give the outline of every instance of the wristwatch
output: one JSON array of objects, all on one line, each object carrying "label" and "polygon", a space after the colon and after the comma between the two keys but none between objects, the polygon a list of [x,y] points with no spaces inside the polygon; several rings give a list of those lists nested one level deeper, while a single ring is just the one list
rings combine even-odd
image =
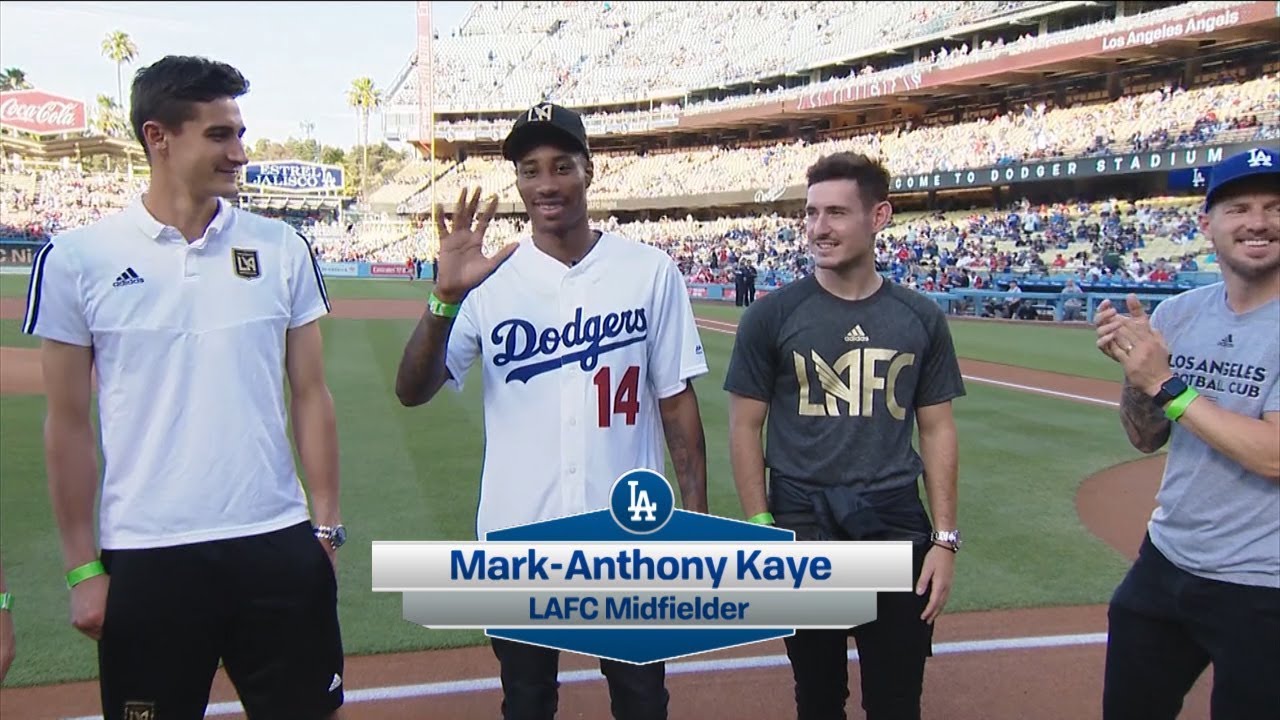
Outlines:
[{"label": "wristwatch", "polygon": [[1188,389],[1187,384],[1177,376],[1174,376],[1164,382],[1155,396],[1153,400],[1159,407],[1163,407],[1174,400]]},{"label": "wristwatch", "polygon": [[338,549],[346,542],[346,531],[344,526],[340,524],[335,526],[318,525],[314,527],[314,533],[317,538],[327,540],[335,551]]},{"label": "wristwatch", "polygon": [[952,530],[948,531],[936,531],[931,533],[930,538],[930,542],[939,543],[949,546],[953,552],[958,552],[962,544],[962,542],[959,530]]}]

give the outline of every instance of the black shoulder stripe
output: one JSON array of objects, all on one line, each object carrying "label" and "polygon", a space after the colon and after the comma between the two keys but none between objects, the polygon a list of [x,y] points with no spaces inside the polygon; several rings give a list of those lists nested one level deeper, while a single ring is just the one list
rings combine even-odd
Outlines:
[{"label": "black shoulder stripe", "polygon": [[327,310],[332,310],[321,270],[310,242],[303,234],[295,229],[294,232],[304,243],[307,249],[315,279],[321,296]]},{"label": "black shoulder stripe", "polygon": [[53,242],[49,241],[38,251],[34,262],[27,297],[27,317],[21,328],[24,334],[34,334],[38,319],[41,301],[42,289],[46,260],[53,247]]}]

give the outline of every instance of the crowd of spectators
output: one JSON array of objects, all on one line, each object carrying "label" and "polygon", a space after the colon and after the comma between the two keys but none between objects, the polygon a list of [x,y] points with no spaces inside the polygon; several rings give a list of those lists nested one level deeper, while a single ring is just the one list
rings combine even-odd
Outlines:
[{"label": "crowd of spectators", "polygon": [[[436,41],[435,111],[442,114],[487,111],[517,111],[544,98],[575,107],[648,100],[658,108],[625,113],[627,122],[637,125],[737,107],[797,99],[804,95],[861,84],[924,76],[934,72],[1100,37],[1151,24],[1182,21],[1194,15],[1225,10],[1242,3],[1194,1],[1044,34],[1033,24],[1015,40],[985,40],[971,48],[959,28],[1017,11],[1050,11],[1050,2],[923,2],[721,3],[700,8],[700,22],[692,23],[678,3],[477,3],[469,21],[453,36]],[[877,69],[872,61],[860,61],[846,74],[796,87],[767,87],[764,79],[804,72],[905,41],[936,35],[945,29],[950,33],[939,47],[906,64]],[[387,104],[410,111],[417,106],[417,73],[408,71]],[[436,123],[439,132],[449,137],[465,130],[491,136],[495,124],[489,120],[461,119]],[[621,114],[603,109],[585,117],[590,133],[609,132]],[[755,84],[754,92],[739,95],[722,89],[741,81]],[[689,100],[689,90],[720,89],[706,100]],[[612,43],[600,38],[612,32],[618,35]]]},{"label": "crowd of spectators", "polygon": [[[656,91],[707,88],[799,71],[851,56],[870,49],[966,26],[1014,11],[1049,6],[1052,2],[948,0],[936,2],[709,3],[699,7],[699,22],[690,22],[688,11],[680,2],[476,2],[469,16],[451,36],[434,38],[435,104],[438,113],[522,108],[545,98],[572,105],[604,104],[649,99]],[[417,73],[409,72],[390,100],[391,106],[416,104]]]},{"label": "crowd of spectators", "polygon": [[68,163],[61,167],[22,170],[15,168],[0,175],[0,238],[41,242],[63,231],[88,224],[127,205],[142,191],[145,181],[122,174],[108,173],[90,173]]},{"label": "crowd of spectators", "polygon": [[[1051,276],[1072,275],[1084,284],[1103,279],[1158,283],[1170,280],[1179,272],[1200,270],[1211,257],[1197,224],[1198,199],[1170,197],[1131,202],[1117,199],[1036,206],[1024,200],[1008,208],[929,213],[911,212],[899,214],[876,242],[877,267],[896,282],[925,291],[989,287],[992,279],[1009,273]],[[737,268],[747,263],[755,269],[760,286],[779,286],[811,272],[801,217],[776,214],[698,220],[690,216],[623,222],[612,216],[592,225],[661,248],[674,258],[691,283],[728,284]],[[129,203],[143,188],[143,181],[119,175],[86,173],[76,169],[52,169],[22,174],[5,172],[0,198],[0,215],[6,239],[42,240],[57,232],[88,223]],[[314,213],[295,213],[284,218],[310,239],[320,260],[402,263],[410,259],[429,261],[436,253],[435,228],[377,214],[339,220]],[[485,240],[490,253],[530,231],[524,218],[498,217],[491,224]]]},{"label": "crowd of spectators", "polygon": [[[1189,89],[1170,86],[1108,102],[1064,108],[1026,105],[988,119],[955,124],[909,127],[809,143],[799,139],[749,147],[715,147],[636,153],[597,153],[592,199],[607,200],[641,197],[666,197],[717,192],[770,190],[801,183],[805,169],[824,154],[851,150],[881,159],[894,177],[984,167],[1045,158],[1094,156],[1140,150],[1154,150],[1211,142],[1236,142],[1280,138],[1280,77],[1270,74],[1242,82],[1228,78],[1224,83]],[[497,157],[471,156],[461,162],[443,167],[437,182],[436,197],[455,197],[462,187],[478,185],[509,203],[518,201],[511,165]],[[428,187],[402,204],[407,213],[428,211],[431,191]]]}]

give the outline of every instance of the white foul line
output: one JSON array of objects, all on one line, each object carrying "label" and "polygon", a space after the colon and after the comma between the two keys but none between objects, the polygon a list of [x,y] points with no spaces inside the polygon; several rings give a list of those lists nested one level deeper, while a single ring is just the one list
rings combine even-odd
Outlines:
[{"label": "white foul line", "polygon": [[[345,692],[345,704],[398,700],[501,690],[501,683],[498,677],[481,678],[351,690]],[[1028,649],[1039,649],[1106,644],[1107,633],[1080,634],[936,643],[933,647],[933,655],[966,654]],[[789,660],[785,654],[667,663],[666,671],[667,676],[789,666]],[[598,668],[561,672],[558,677],[560,684],[572,684],[604,680]],[[206,710],[206,717],[231,715],[244,712],[240,702],[211,703]],[[67,720],[102,720],[102,716],[84,716]],[[848,651],[849,661],[858,661],[857,649]]]},{"label": "white foul line", "polygon": [[[999,386],[1020,391],[1039,394],[1112,407],[1119,407],[1119,402],[1076,394],[1057,391],[966,374],[962,378],[969,381]],[[697,318],[697,324],[703,329],[729,335],[735,334],[736,326],[726,322]],[[715,327],[719,325],[724,327]]]}]

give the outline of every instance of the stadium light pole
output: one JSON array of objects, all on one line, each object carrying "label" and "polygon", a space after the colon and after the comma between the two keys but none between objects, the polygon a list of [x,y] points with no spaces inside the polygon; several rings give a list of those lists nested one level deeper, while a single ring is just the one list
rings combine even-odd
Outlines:
[{"label": "stadium light pole", "polygon": [[[418,137],[422,137],[422,123],[426,123],[426,135],[428,147],[428,167],[430,187],[430,207],[431,223],[424,234],[436,232],[436,171],[434,117],[434,77],[433,28],[432,23],[431,2],[424,0],[418,0],[417,5],[418,22],[417,27],[417,53],[419,130]],[[439,239],[437,237],[437,255]]]}]

